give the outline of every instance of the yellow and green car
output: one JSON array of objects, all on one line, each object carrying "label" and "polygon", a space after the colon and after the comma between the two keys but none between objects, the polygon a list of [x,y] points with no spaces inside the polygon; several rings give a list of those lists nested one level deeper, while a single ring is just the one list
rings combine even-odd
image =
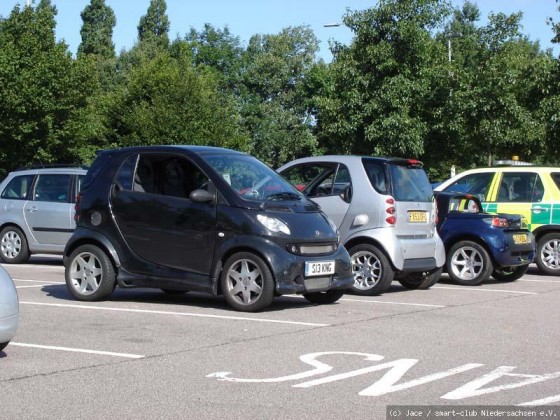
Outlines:
[{"label": "yellow and green car", "polygon": [[477,196],[483,204],[484,210],[488,212],[519,214],[523,216],[530,230],[534,233],[537,243],[537,252],[535,261],[541,273],[552,275],[560,275],[560,167],[528,166],[499,167],[479,168],[465,171],[436,186],[435,191],[450,191],[470,193]]}]

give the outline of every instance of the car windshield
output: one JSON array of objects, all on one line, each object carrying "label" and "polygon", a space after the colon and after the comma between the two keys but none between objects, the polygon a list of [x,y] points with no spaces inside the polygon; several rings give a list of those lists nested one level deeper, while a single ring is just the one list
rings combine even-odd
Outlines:
[{"label": "car windshield", "polygon": [[229,155],[210,156],[205,159],[212,168],[223,177],[230,186],[238,195],[247,200],[254,201],[288,201],[301,200],[304,196],[274,171],[259,160],[251,156],[243,155],[233,156]]}]

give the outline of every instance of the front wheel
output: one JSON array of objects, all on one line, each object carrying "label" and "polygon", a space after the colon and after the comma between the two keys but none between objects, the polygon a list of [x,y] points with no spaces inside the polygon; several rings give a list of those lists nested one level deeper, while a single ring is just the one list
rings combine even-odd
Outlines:
[{"label": "front wheel", "polygon": [[270,305],[273,299],[274,286],[274,282],[272,274],[266,263],[259,257],[253,253],[245,252],[240,252],[231,256],[224,265],[221,277],[221,281],[222,291],[226,300],[230,306],[239,311],[252,312],[260,310]]},{"label": "front wheel", "polygon": [[0,234],[0,256],[3,262],[10,264],[18,264],[26,262],[29,258],[29,252],[27,240],[23,232],[18,228],[14,226],[5,227]]},{"label": "front wheel", "polygon": [[535,261],[541,273],[549,275],[558,275],[560,272],[560,233],[549,233],[544,235],[539,240],[537,244],[537,253]]},{"label": "front wheel", "polygon": [[111,295],[115,287],[116,274],[111,261],[105,252],[96,246],[92,245],[82,245],[71,253],[69,259],[65,272],[66,284],[71,294],[77,299],[83,301],[90,301],[103,300]]},{"label": "front wheel", "polygon": [[447,255],[446,265],[448,274],[452,281],[462,285],[477,285],[484,281],[488,280],[493,270],[492,262],[488,253],[485,248],[475,242],[469,241],[460,241],[452,246]]},{"label": "front wheel", "polygon": [[371,296],[378,295],[386,291],[390,286],[394,277],[394,271],[386,256],[380,249],[375,246],[367,244],[362,244],[354,246],[350,249],[349,253],[351,257],[354,280],[354,284],[351,288],[352,292],[359,295],[364,295]]},{"label": "front wheel", "polygon": [[317,304],[331,304],[339,300],[343,296],[344,292],[343,290],[331,290],[323,292],[317,292],[302,294],[309,302]]},{"label": "front wheel", "polygon": [[3,351],[4,347],[5,349],[6,347],[9,343],[10,342],[6,342],[4,343],[0,343],[0,352]]},{"label": "front wheel", "polygon": [[499,281],[510,282],[515,281],[522,277],[527,271],[529,267],[528,263],[527,265],[518,266],[514,267],[504,267],[495,269],[492,275],[495,279]]},{"label": "front wheel", "polygon": [[429,272],[424,272],[412,273],[407,276],[408,277],[397,280],[406,288],[412,290],[416,289],[423,290],[427,289],[431,287],[438,282],[441,276],[444,267],[440,267],[433,270]]}]

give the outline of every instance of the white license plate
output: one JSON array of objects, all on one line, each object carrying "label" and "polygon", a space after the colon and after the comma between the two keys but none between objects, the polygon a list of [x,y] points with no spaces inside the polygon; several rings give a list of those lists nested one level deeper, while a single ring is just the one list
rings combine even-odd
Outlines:
[{"label": "white license plate", "polygon": [[326,275],[331,275],[335,273],[335,261],[320,261],[316,262],[305,262],[305,277],[317,276]]}]

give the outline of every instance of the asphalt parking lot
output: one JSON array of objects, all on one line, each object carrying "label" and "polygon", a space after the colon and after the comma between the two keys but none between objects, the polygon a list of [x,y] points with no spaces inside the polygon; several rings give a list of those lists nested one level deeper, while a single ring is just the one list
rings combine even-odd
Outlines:
[{"label": "asphalt parking lot", "polygon": [[334,305],[316,306],[297,296],[278,297],[266,311],[250,314],[232,311],[223,299],[196,293],[173,297],[152,289],[116,290],[109,301],[89,303],[74,301],[64,285],[64,270],[59,257],[35,257],[29,265],[4,265],[13,278],[19,293],[21,321],[16,339],[0,355],[0,419],[58,418],[71,419],[113,418],[130,419],[175,418],[366,419],[385,418],[386,405],[507,405],[520,406],[560,405],[560,310],[560,277],[539,276],[534,266],[521,280],[511,283],[488,282],[476,287],[456,286],[445,279],[427,291],[408,291],[395,282],[388,293],[374,297],[346,295]]}]

